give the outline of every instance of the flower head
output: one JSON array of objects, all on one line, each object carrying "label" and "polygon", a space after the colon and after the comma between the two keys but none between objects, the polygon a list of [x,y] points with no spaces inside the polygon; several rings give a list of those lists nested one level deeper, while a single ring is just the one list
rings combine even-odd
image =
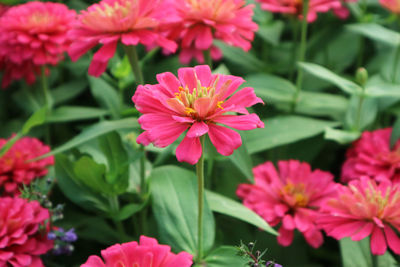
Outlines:
[{"label": "flower head", "polygon": [[[14,195],[19,194],[19,187],[25,184],[29,184],[34,178],[45,176],[48,172],[47,167],[54,164],[54,157],[48,157],[37,161],[27,162],[28,161],[44,154],[50,152],[50,148],[42,143],[38,139],[26,137],[17,141],[0,159],[0,192],[3,191],[3,194],[10,195]],[[0,139],[0,148],[8,141],[4,139]]]},{"label": "flower head", "polygon": [[99,256],[90,256],[86,263],[82,264],[81,267],[110,267],[119,265],[123,266],[152,267],[190,267],[192,264],[192,256],[186,252],[181,252],[177,254],[172,253],[170,247],[166,245],[159,245],[156,239],[143,236],[141,236],[139,244],[136,242],[132,242],[114,245],[106,249],[101,251],[101,254],[104,259],[105,263],[103,261]]},{"label": "flower head", "polygon": [[5,197],[0,199],[0,266],[31,267],[44,267],[44,266],[39,256],[45,253],[52,248],[53,242],[46,238],[46,220],[49,219],[49,210],[43,209],[37,201],[28,202],[26,199]]},{"label": "flower head", "polygon": [[350,181],[348,186],[340,185],[338,189],[338,196],[327,201],[322,208],[322,214],[318,220],[319,225],[325,230],[327,234],[339,240],[345,237],[350,237],[354,241],[359,241],[371,235],[370,243],[372,254],[381,255],[385,253],[388,245],[396,254],[400,254],[400,239],[394,231],[400,231],[400,184],[393,184],[388,180],[382,181],[379,185],[373,180],[364,176],[357,180]]},{"label": "flower head", "polygon": [[390,139],[392,128],[384,128],[386,129],[381,129],[370,132],[367,131],[363,133],[360,139],[354,142],[352,146],[347,152],[346,156],[347,158],[343,165],[341,178],[343,182],[347,182],[353,179],[357,179],[364,175],[378,180],[385,179],[389,179],[395,182],[400,182],[400,139],[391,150],[390,145]]},{"label": "flower head", "polygon": [[[338,0],[309,0],[309,7],[307,19],[308,22],[314,22],[317,18],[317,13],[323,13],[333,10],[336,15],[340,18],[346,18],[349,13],[347,9],[343,6],[342,1]],[[261,3],[261,8],[268,11],[278,13],[290,14],[302,18],[303,16],[303,0],[256,0]]]},{"label": "flower head", "polygon": [[379,1],[382,6],[392,12],[396,14],[400,14],[400,1],[398,0],[381,0]]},{"label": "flower head", "polygon": [[296,228],[303,234],[306,240],[312,247],[316,248],[323,244],[323,237],[321,232],[317,226],[315,221],[319,214],[319,210],[322,203],[331,197],[335,195],[335,191],[336,185],[333,181],[333,175],[328,172],[317,170],[312,171],[308,163],[304,163],[294,160],[278,162],[278,169],[277,171],[272,162],[267,162],[252,169],[256,180],[254,185],[246,184],[239,185],[236,193],[243,201],[244,205],[256,212],[270,224],[274,226],[281,222],[281,226],[279,232],[278,242],[280,245],[287,246],[291,244],[293,239],[293,232]]},{"label": "flower head", "polygon": [[6,79],[14,79],[18,77],[29,77],[28,82],[35,76],[32,66],[55,65],[64,58],[63,54],[67,49],[70,43],[67,39],[66,34],[74,21],[76,13],[72,10],[69,10],[64,4],[47,2],[34,1],[12,7],[0,17],[0,58],[4,58],[7,64],[11,64],[17,68],[21,69],[19,74],[14,74],[19,71],[8,72],[12,77]]},{"label": "flower head", "polygon": [[168,35],[173,39],[178,41],[181,49],[180,60],[184,63],[189,63],[193,56],[201,63],[204,63],[203,51],[211,49],[211,56],[215,59],[219,59],[222,55],[220,51],[212,45],[214,39],[221,40],[229,45],[236,46],[248,51],[251,47],[251,42],[254,37],[254,33],[258,28],[257,24],[252,21],[253,9],[253,5],[245,5],[247,1],[241,0],[167,0],[175,8],[178,21],[174,26],[169,28]]},{"label": "flower head", "polygon": [[168,22],[170,8],[166,6],[164,0],[103,0],[98,3],[92,5],[86,10],[82,11],[75,26],[68,34],[73,43],[68,51],[71,58],[75,61],[89,50],[99,44],[103,45],[94,55],[93,59],[89,68],[89,74],[96,76],[100,76],[106,69],[108,62],[114,55],[119,40],[125,45],[138,45],[139,43],[149,47],[158,45],[171,52],[175,52],[177,44],[165,38],[159,31],[160,25]]},{"label": "flower head", "polygon": [[[239,133],[218,124],[223,124],[239,130],[248,130],[265,127],[256,114],[249,114],[246,108],[263,101],[254,94],[253,88],[246,87],[234,93],[244,81],[241,77],[227,75],[212,74],[209,66],[198,66],[193,68],[182,68],[178,70],[178,80],[173,74],[168,72],[157,75],[158,85],[139,85],[132,99],[139,111],[144,114],[138,120],[145,132],[138,137],[137,142],[144,145],[152,143],[158,147],[166,147],[175,141],[185,130],[189,129],[183,140],[176,149],[177,160],[195,164],[202,154],[202,148],[200,142],[200,137],[208,133],[211,141],[221,155],[230,155],[242,144]],[[238,112],[246,115],[232,115],[232,112]]]}]

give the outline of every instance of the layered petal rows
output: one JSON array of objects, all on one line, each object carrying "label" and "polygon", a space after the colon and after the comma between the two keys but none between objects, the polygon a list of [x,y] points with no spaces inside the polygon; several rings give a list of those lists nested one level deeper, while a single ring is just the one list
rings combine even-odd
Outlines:
[{"label": "layered petal rows", "polygon": [[[222,124],[240,130],[248,130],[265,127],[263,123],[256,114],[249,114],[246,108],[264,102],[254,94],[253,88],[244,88],[235,92],[244,81],[241,77],[227,75],[211,74],[209,66],[199,66],[192,68],[182,68],[178,70],[178,78],[168,72],[157,75],[158,84],[152,85],[139,85],[132,99],[138,109],[143,115],[138,119],[144,132],[137,138],[137,142],[144,145],[152,143],[158,147],[166,147],[175,141],[183,133],[188,130],[184,138],[176,150],[177,160],[195,164],[202,154],[202,148],[200,142],[200,137],[208,133],[211,141],[219,153],[227,156],[232,154],[242,143],[239,133],[218,124]],[[236,112],[245,115],[232,115]]]}]

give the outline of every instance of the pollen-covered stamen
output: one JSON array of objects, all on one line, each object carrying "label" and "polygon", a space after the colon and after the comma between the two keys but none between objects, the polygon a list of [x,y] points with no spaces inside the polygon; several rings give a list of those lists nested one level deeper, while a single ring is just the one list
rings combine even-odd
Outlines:
[{"label": "pollen-covered stamen", "polygon": [[290,181],[288,181],[286,185],[282,188],[282,190],[281,194],[284,196],[288,196],[287,200],[289,205],[293,207],[306,207],[308,203],[309,199],[305,191],[305,185],[302,183],[295,184]]}]

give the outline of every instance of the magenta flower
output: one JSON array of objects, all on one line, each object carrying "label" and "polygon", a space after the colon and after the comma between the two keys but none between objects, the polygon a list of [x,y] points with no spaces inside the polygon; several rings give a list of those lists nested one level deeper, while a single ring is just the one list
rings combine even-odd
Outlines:
[{"label": "magenta flower", "polygon": [[39,256],[44,254],[53,247],[53,242],[46,238],[47,233],[44,227],[43,232],[39,229],[39,225],[44,225],[49,218],[49,214],[48,210],[41,207],[38,201],[29,202],[26,199],[5,197],[0,199],[0,266],[27,267],[44,267],[44,266]]},{"label": "magenta flower", "polygon": [[[171,144],[184,132],[189,129],[183,140],[176,149],[177,160],[195,164],[202,154],[202,148],[200,142],[200,137],[208,133],[211,141],[219,153],[226,156],[230,155],[242,144],[240,135],[236,132],[218,124],[223,124],[239,130],[248,130],[265,127],[263,123],[256,114],[249,114],[246,108],[264,102],[255,95],[253,88],[246,87],[234,93],[244,81],[242,78],[230,75],[212,74],[209,66],[197,66],[193,68],[182,68],[178,70],[178,80],[173,74],[168,72],[157,75],[158,85],[139,85],[132,99],[138,111],[144,114],[138,119],[144,132],[138,137],[137,142],[144,145],[152,143],[158,147],[165,147]],[[238,112],[246,115],[233,115],[232,112]]]},{"label": "magenta flower", "polygon": [[353,143],[352,147],[347,151],[346,158],[347,158],[342,167],[342,173],[341,178],[343,182],[347,182],[353,179],[357,179],[363,176],[368,176],[376,180],[389,179],[395,182],[400,182],[400,139],[391,150],[390,145],[390,139],[392,128],[384,128],[386,129],[381,129],[370,132],[366,131],[362,134],[361,138]]},{"label": "magenta flower", "polygon": [[30,84],[35,77],[35,71],[38,67],[48,65],[55,65],[64,58],[63,54],[67,49],[70,43],[67,39],[66,34],[74,21],[76,15],[75,11],[68,9],[64,4],[47,2],[42,2],[34,1],[9,8],[0,18],[0,59],[3,63],[11,67],[5,66],[5,78],[6,82],[3,81],[3,87],[8,84],[11,80],[25,77]]},{"label": "magenta flower", "polygon": [[116,244],[100,252],[105,262],[98,256],[90,256],[86,263],[82,264],[81,267],[106,267],[123,266],[146,267],[190,267],[192,264],[192,255],[186,252],[180,252],[179,254],[175,254],[170,251],[172,249],[167,245],[159,245],[156,239],[143,236],[141,236],[139,244],[136,242],[132,242],[121,244]]},{"label": "magenta flower", "polygon": [[68,52],[72,60],[75,61],[92,48],[100,44],[102,46],[94,55],[89,70],[89,74],[95,76],[100,76],[106,69],[108,62],[115,53],[118,42],[120,41],[125,45],[134,45],[142,44],[146,46],[151,47],[158,45],[170,52],[175,52],[177,47],[175,43],[165,38],[159,31],[159,27],[170,20],[169,9],[164,0],[102,0],[100,3],[91,5],[87,11],[82,11],[74,28],[68,34],[72,42]]},{"label": "magenta flower", "polygon": [[200,63],[204,63],[203,51],[211,49],[211,57],[218,60],[222,55],[220,51],[212,45],[214,39],[221,40],[229,45],[236,46],[248,51],[251,47],[251,42],[254,37],[254,33],[258,28],[257,24],[252,21],[253,9],[253,5],[245,5],[247,1],[241,0],[166,0],[175,8],[178,21],[174,27],[169,27],[168,32],[171,39],[177,40],[181,49],[180,58],[181,62],[188,63],[194,56]]},{"label": "magenta flower", "polygon": [[388,180],[382,181],[378,186],[374,180],[364,176],[357,180],[350,181],[348,186],[340,185],[338,189],[338,196],[327,201],[322,207],[322,214],[318,220],[319,225],[324,229],[327,234],[339,240],[345,237],[350,237],[354,241],[359,241],[370,236],[370,243],[372,254],[377,255],[383,255],[389,246],[395,254],[400,254],[400,240],[395,231],[400,231],[400,189],[399,184],[393,184]]},{"label": "magenta flower", "polygon": [[382,6],[390,11],[395,14],[400,14],[400,1],[398,0],[381,0],[379,1]]},{"label": "magenta flower", "polygon": [[[54,157],[48,157],[37,161],[27,162],[28,161],[44,154],[50,152],[50,148],[42,143],[37,139],[33,138],[25,137],[17,141],[9,151],[0,158],[0,194],[11,195],[19,195],[19,189],[23,184],[28,185],[33,179],[45,176],[48,172],[47,167],[48,167],[54,164]],[[0,149],[8,141],[5,139],[0,139]]]},{"label": "magenta flower", "polygon": [[308,163],[302,163],[296,160],[290,160],[288,161],[278,161],[278,171],[274,166],[272,162],[267,162],[258,166],[253,169],[255,180],[255,184],[241,184],[236,191],[237,195],[242,199],[245,206],[251,209],[262,217],[272,226],[282,223],[279,230],[278,243],[283,246],[288,246],[292,243],[294,230],[297,229],[301,232],[306,240],[312,247],[317,248],[323,244],[323,236],[315,221],[320,214],[319,210],[324,201],[335,195],[336,191],[336,185],[333,181],[333,176],[331,173],[322,171],[317,169],[313,171]]}]

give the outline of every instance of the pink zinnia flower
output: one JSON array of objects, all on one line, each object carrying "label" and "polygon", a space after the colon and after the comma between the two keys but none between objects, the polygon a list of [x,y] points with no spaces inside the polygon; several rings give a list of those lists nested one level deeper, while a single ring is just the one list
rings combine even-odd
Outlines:
[{"label": "pink zinnia flower", "polygon": [[[212,74],[209,66],[199,66],[192,68],[182,68],[178,70],[178,80],[173,74],[168,72],[157,75],[158,85],[139,85],[132,99],[138,111],[144,114],[138,120],[145,132],[138,136],[137,142],[144,145],[151,143],[158,147],[166,147],[175,141],[185,130],[189,129],[183,140],[176,149],[177,160],[187,162],[194,165],[202,154],[202,148],[200,142],[200,137],[208,133],[211,141],[219,153],[226,156],[230,155],[242,144],[240,135],[236,132],[218,124],[223,124],[239,130],[248,130],[265,127],[263,123],[256,114],[249,114],[246,108],[264,102],[255,95],[253,88],[246,87],[234,93],[244,81],[242,78],[229,75]],[[244,114],[240,116],[232,115],[232,111]]]},{"label": "pink zinnia flower", "polygon": [[241,0],[168,0],[171,5],[175,7],[178,20],[174,27],[169,27],[169,36],[173,39],[178,41],[181,49],[180,58],[181,62],[188,63],[194,56],[200,63],[204,63],[203,51],[211,49],[211,57],[218,60],[222,55],[218,48],[212,46],[213,40],[216,39],[221,40],[230,45],[240,47],[247,52],[251,47],[251,42],[254,37],[254,33],[258,28],[257,24],[252,21],[253,9],[254,5],[245,5],[247,1]]},{"label": "pink zinnia flower", "polygon": [[338,196],[327,201],[321,209],[323,213],[318,220],[319,225],[325,230],[327,234],[339,240],[345,237],[350,237],[354,241],[359,241],[371,235],[370,243],[371,250],[374,255],[383,255],[387,249],[387,244],[396,254],[400,254],[400,240],[395,231],[400,231],[400,184],[393,184],[388,180],[382,181],[378,186],[374,180],[367,177],[362,177],[357,180],[350,181],[348,186],[340,185],[338,189]]},{"label": "pink zinnia flower", "polygon": [[49,213],[47,209],[42,208],[37,201],[28,202],[26,199],[5,197],[0,199],[0,266],[27,267],[44,267],[44,266],[39,256],[50,250],[53,246],[53,242],[47,239],[47,230],[46,222],[49,218]]},{"label": "pink zinnia flower", "polygon": [[393,13],[398,14],[400,14],[400,1],[398,0],[381,0],[379,1],[382,6],[387,9]]},{"label": "pink zinnia flower", "polygon": [[353,179],[357,179],[365,175],[377,180],[385,179],[389,179],[395,182],[400,182],[400,139],[391,150],[390,145],[390,139],[392,128],[384,128],[386,129],[381,129],[370,132],[366,131],[362,134],[361,138],[353,143],[352,147],[348,150],[346,156],[347,158],[343,165],[341,178],[343,182],[347,182]]},{"label": "pink zinnia flower", "polygon": [[313,171],[308,163],[302,163],[296,160],[291,160],[287,161],[279,161],[277,171],[272,162],[267,162],[254,168],[255,184],[240,184],[236,193],[243,201],[244,205],[253,210],[263,218],[272,226],[274,226],[281,222],[281,226],[279,230],[278,243],[283,246],[287,246],[292,243],[294,230],[297,229],[302,233],[306,240],[312,247],[317,248],[323,244],[323,236],[315,221],[318,217],[320,213],[319,209],[322,203],[331,197],[335,195],[335,191],[336,185],[333,181],[333,176],[331,173],[322,171],[317,169]]},{"label": "pink zinnia flower", "polygon": [[[54,157],[48,157],[37,161],[27,162],[28,160],[33,159],[46,153],[50,152],[50,148],[42,143],[38,139],[25,137],[17,141],[7,153],[0,158],[0,192],[3,191],[3,194],[10,195],[14,195],[19,194],[19,188],[24,184],[29,184],[34,178],[45,176],[48,172],[47,167],[54,164]],[[8,141],[4,139],[0,139],[0,148]]]},{"label": "pink zinnia flower", "polygon": [[40,67],[36,65],[29,61],[25,61],[21,64],[17,64],[9,60],[4,57],[0,57],[0,70],[3,74],[1,85],[3,89],[9,86],[13,80],[17,80],[24,79],[27,84],[33,84],[36,80],[36,75],[40,75]]},{"label": "pink zinnia flower", "polygon": [[6,64],[12,64],[12,72],[6,72],[6,76],[11,74],[11,77],[4,78],[10,80],[22,77],[29,77],[27,82],[30,82],[34,76],[32,65],[38,66],[51,65],[55,65],[64,58],[63,54],[67,49],[70,44],[65,35],[74,21],[76,13],[72,10],[70,10],[63,4],[47,2],[38,2],[36,1],[12,7],[0,18],[0,58],[4,58]]},{"label": "pink zinnia flower", "polygon": [[139,244],[136,242],[132,242],[114,245],[100,252],[105,262],[98,256],[90,256],[86,263],[82,264],[81,267],[105,267],[124,266],[147,267],[190,267],[192,264],[192,255],[186,252],[181,252],[177,254],[172,253],[169,245],[159,245],[156,239],[143,236],[141,236]]},{"label": "pink zinnia flower", "polygon": [[89,50],[99,44],[103,45],[94,55],[93,59],[89,68],[89,74],[95,76],[100,76],[106,69],[108,62],[114,55],[119,40],[125,45],[135,45],[142,44],[146,46],[151,47],[158,45],[171,52],[175,52],[177,47],[175,43],[165,38],[159,31],[159,27],[164,23],[169,22],[169,12],[170,8],[166,5],[164,0],[102,0],[100,3],[90,6],[87,11],[82,11],[74,28],[69,32],[69,36],[73,42],[68,52],[73,61],[75,61]]},{"label": "pink zinnia flower", "polygon": [[[338,17],[343,19],[347,17],[349,13],[346,7],[344,7],[341,0],[309,0],[309,7],[307,19],[308,22],[314,22],[317,18],[317,13],[325,13],[332,9]],[[303,0],[256,0],[261,3],[261,8],[268,11],[276,13],[281,13],[293,15],[299,17],[301,20],[303,16]],[[348,0],[353,1],[355,0]]]}]

